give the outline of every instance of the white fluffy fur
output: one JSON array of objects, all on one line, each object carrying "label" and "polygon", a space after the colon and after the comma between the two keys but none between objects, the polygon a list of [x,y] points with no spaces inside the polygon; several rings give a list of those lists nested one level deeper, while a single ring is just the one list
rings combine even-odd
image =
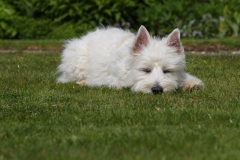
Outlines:
[{"label": "white fluffy fur", "polygon": [[[153,93],[157,93],[170,91],[174,91],[181,86],[185,90],[189,90],[198,89],[203,87],[203,82],[199,79],[185,72],[185,57],[183,48],[180,41],[180,34],[178,29],[175,29],[169,36],[162,39],[161,40],[150,36],[148,32],[144,26],[141,26],[136,35],[128,31],[126,31],[116,28],[98,29],[93,32],[91,32],[79,39],[75,39],[68,41],[62,54],[61,63],[58,68],[58,72],[63,74],[56,80],[63,83],[70,82],[75,82],[80,85],[97,86],[104,86],[120,88],[125,87],[129,87],[133,92]],[[157,92],[156,89],[152,88],[157,87]]]}]

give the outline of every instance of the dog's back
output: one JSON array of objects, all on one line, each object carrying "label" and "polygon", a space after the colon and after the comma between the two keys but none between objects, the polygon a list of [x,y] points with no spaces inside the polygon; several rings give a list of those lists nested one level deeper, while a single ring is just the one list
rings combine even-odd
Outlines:
[{"label": "dog's back", "polygon": [[87,84],[92,86],[99,85],[107,85],[115,83],[119,83],[114,76],[119,70],[124,60],[124,56],[130,52],[131,48],[134,38],[134,34],[128,31],[123,31],[122,29],[114,28],[109,28],[105,29],[97,29],[96,31],[88,33],[88,34],[80,39],[74,39],[67,42],[65,46],[65,49],[62,54],[62,62],[57,71],[63,74],[56,80],[63,83],[70,82],[76,82],[83,85],[87,83]]}]

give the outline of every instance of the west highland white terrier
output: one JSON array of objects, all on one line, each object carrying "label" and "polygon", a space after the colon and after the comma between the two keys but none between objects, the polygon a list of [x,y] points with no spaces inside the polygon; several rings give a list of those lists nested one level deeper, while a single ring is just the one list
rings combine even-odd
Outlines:
[{"label": "west highland white terrier", "polygon": [[79,39],[75,39],[68,41],[62,54],[61,59],[61,63],[58,68],[58,72],[63,74],[56,80],[63,83],[70,82],[74,82],[80,85],[97,86],[105,86],[118,88],[128,87],[134,92],[150,93],[154,94],[171,91],[181,88],[184,90],[195,90],[203,88],[203,82],[199,79],[185,72],[185,66],[186,64],[184,50],[180,40],[180,33],[179,29],[175,29],[166,37],[159,39],[155,37],[151,37],[145,27],[141,26],[136,35],[128,31],[117,28],[98,29],[93,32],[91,32]]}]

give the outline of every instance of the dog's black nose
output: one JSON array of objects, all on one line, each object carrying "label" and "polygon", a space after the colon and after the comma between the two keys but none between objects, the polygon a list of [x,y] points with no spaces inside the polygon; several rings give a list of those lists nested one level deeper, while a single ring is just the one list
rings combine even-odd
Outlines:
[{"label": "dog's black nose", "polygon": [[154,86],[156,87],[152,87],[151,90],[153,94],[163,93],[161,92],[163,92],[163,88],[160,86]]}]

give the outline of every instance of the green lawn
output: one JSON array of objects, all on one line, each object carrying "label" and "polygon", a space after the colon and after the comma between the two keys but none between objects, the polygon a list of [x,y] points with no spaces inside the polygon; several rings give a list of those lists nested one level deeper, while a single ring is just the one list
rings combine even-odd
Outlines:
[{"label": "green lawn", "polygon": [[98,88],[81,87],[75,84],[57,84],[55,72],[60,60],[60,54],[37,54],[16,53],[12,54],[0,54],[0,160],[11,159],[20,159],[24,160],[33,159],[45,160],[50,159],[59,159],[66,160],[73,159],[106,160],[111,159],[174,160],[183,159],[219,160],[224,159],[237,160],[240,156],[240,55],[187,55],[187,71],[201,78],[205,84],[205,90],[193,92],[184,92],[180,90],[175,93],[153,95],[134,93],[127,89],[118,90],[110,89],[104,87]]},{"label": "green lawn", "polygon": [[[21,51],[24,50],[39,50],[37,49],[45,50],[49,50],[51,51],[55,49],[62,49],[62,46],[66,40],[1,40],[0,38],[0,49],[8,50],[9,49]],[[239,50],[240,48],[240,42],[238,38],[234,38],[230,38],[207,39],[182,39],[182,42],[185,47],[185,45],[190,46],[195,46],[200,47],[198,46],[215,45],[219,45],[224,46],[225,49],[233,50],[235,49]]]},{"label": "green lawn", "polygon": [[0,38],[0,49],[12,49],[22,51],[20,50],[25,50],[30,48],[31,49],[39,48],[44,50],[49,48],[50,47],[54,46],[55,47],[61,47],[64,42],[64,40],[1,40]]}]

